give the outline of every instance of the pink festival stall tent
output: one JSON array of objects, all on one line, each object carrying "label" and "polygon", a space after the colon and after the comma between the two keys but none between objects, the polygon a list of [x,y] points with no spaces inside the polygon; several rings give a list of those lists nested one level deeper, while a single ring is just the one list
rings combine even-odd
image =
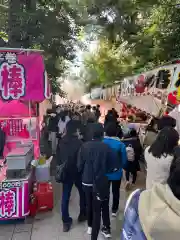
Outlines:
[{"label": "pink festival stall tent", "polygon": [[26,103],[21,102],[18,100],[14,100],[6,102],[0,100],[0,118],[5,117],[10,117],[8,118],[15,117],[24,117],[35,116],[35,110],[29,108],[29,105]]},{"label": "pink festival stall tent", "polygon": [[[0,180],[1,184],[0,195],[0,221],[3,221],[17,219],[23,219],[30,214],[30,190],[32,185],[33,177],[32,169],[28,167],[33,159],[38,159],[40,153],[39,146],[39,104],[45,100],[51,97],[51,93],[46,71],[45,70],[44,59],[40,51],[25,49],[10,49],[0,48],[0,126],[6,135],[6,139],[4,155],[7,161],[7,165],[3,165],[8,168],[4,181]],[[0,175],[5,174],[2,171],[3,167],[0,168]]]}]

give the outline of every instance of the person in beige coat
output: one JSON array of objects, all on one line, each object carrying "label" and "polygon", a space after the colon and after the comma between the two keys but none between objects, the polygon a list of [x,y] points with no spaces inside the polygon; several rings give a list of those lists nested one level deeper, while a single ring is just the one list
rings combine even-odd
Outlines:
[{"label": "person in beige coat", "polygon": [[179,157],[173,160],[170,169],[170,173],[166,184],[156,183],[151,189],[143,191],[137,190],[131,195],[127,202],[124,215],[125,215],[124,220],[123,228],[121,236],[121,240],[125,240],[129,239],[134,240],[180,240],[180,175],[180,154]]},{"label": "person in beige coat", "polygon": [[172,127],[164,127],[159,133],[156,139],[151,146],[146,148],[144,155],[147,166],[146,187],[148,189],[152,188],[154,184],[159,183],[165,184],[167,181],[172,160],[173,160],[173,156],[174,148],[178,145],[179,135],[177,131]]}]

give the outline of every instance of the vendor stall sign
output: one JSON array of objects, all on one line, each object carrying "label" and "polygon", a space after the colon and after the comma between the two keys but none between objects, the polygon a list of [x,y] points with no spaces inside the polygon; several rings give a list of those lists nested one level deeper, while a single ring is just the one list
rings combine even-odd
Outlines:
[{"label": "vendor stall sign", "polygon": [[6,53],[4,57],[4,61],[1,63],[0,68],[0,85],[1,95],[4,100],[15,99],[19,99],[19,98],[24,96],[25,94],[25,86],[26,82],[25,77],[25,70],[24,66],[18,63],[17,55],[14,53]]},{"label": "vendor stall sign", "polygon": [[7,100],[20,99],[30,101],[42,101],[46,98],[51,97],[49,81],[48,82],[47,74],[45,70],[43,57],[38,53],[33,52],[15,51],[11,51],[0,50],[0,95],[3,100]]},{"label": "vendor stall sign", "polygon": [[121,83],[120,90],[120,95],[126,97],[126,96],[130,96],[134,95],[135,91],[135,88],[134,81],[132,81],[128,79],[123,79],[125,80]]},{"label": "vendor stall sign", "polygon": [[168,101],[169,103],[174,105],[179,104],[180,100],[180,66],[177,66],[174,71],[173,77],[171,82],[170,83],[168,90]]},{"label": "vendor stall sign", "polygon": [[16,212],[16,192],[12,190],[4,190],[0,192],[0,217],[3,218],[9,218],[13,216]]},{"label": "vendor stall sign", "polygon": [[0,119],[0,125],[1,129],[5,132],[7,140],[8,141],[12,141],[18,138],[21,139],[29,139],[31,135],[32,140],[33,139],[37,139],[37,119],[35,118],[26,118],[20,119],[16,118],[12,119],[14,118],[10,119]]},{"label": "vendor stall sign", "polygon": [[23,218],[29,214],[29,187],[30,181],[29,179],[27,180],[18,181],[14,182],[9,181],[6,183],[11,184],[9,183],[13,184],[14,183],[18,185],[18,187],[16,186],[8,188],[7,184],[6,186],[7,188],[0,190],[0,221],[8,219],[8,220],[15,219],[19,219]]},{"label": "vendor stall sign", "polygon": [[136,96],[136,94],[141,94],[145,92],[146,88],[145,82],[146,78],[147,77],[143,74],[136,76],[134,76],[130,79],[124,79],[124,80],[121,84],[120,88],[121,96],[125,97],[130,96]]},{"label": "vendor stall sign", "polygon": [[3,119],[5,120],[0,120],[0,126],[2,129],[6,134],[6,136],[18,136],[22,131],[26,130],[26,126],[23,125],[23,120],[21,119]]},{"label": "vendor stall sign", "polygon": [[7,181],[0,183],[0,189],[8,189],[21,187],[22,183],[21,181],[5,182]]},{"label": "vendor stall sign", "polygon": [[140,94],[145,92],[145,87],[146,89],[145,82],[145,75],[142,74],[138,76],[135,83],[135,87],[136,93]]}]

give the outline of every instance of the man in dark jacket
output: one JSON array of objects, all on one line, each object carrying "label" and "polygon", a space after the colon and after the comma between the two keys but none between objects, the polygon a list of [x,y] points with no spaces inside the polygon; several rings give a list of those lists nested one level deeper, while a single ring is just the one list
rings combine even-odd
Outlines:
[{"label": "man in dark jacket", "polygon": [[62,215],[63,227],[63,231],[67,233],[70,229],[72,224],[72,219],[69,215],[69,203],[71,192],[73,185],[75,185],[79,192],[80,198],[80,213],[78,219],[79,223],[86,220],[86,215],[85,196],[82,187],[82,183],[81,176],[78,172],[77,165],[77,160],[78,152],[82,144],[82,143],[78,136],[79,128],[79,124],[76,120],[72,120],[67,123],[66,128],[66,133],[64,137],[59,141],[59,143],[57,151],[57,166],[59,166],[66,162],[66,165],[64,171],[64,178],[62,183],[63,185],[62,199],[61,206]]},{"label": "man in dark jacket", "polygon": [[52,153],[54,156],[56,152],[57,143],[57,139],[56,136],[58,128],[58,117],[56,113],[54,112],[55,113],[51,113],[51,115],[49,119],[48,130],[50,134],[49,135],[50,139],[49,140],[51,141]]},{"label": "man in dark jacket", "polygon": [[118,112],[114,109],[116,108],[112,108],[112,112],[114,117],[117,119],[119,118]]},{"label": "man in dark jacket", "polygon": [[169,116],[165,116],[161,117],[158,121],[157,126],[158,124],[158,129],[160,132],[163,128],[167,127],[171,127],[175,128],[176,126],[176,121],[173,117]]},{"label": "man in dark jacket", "polygon": [[106,128],[107,124],[112,123],[117,123],[117,118],[114,112],[112,111],[114,110],[108,110],[108,112],[106,116],[105,117],[104,125]]},{"label": "man in dark jacket", "polygon": [[87,123],[88,124],[84,125],[83,132],[83,138],[84,142],[91,141],[92,139],[92,129],[94,126],[94,122],[95,124],[94,119],[88,119]]},{"label": "man in dark jacket", "polygon": [[87,211],[88,225],[88,229],[87,233],[92,235],[90,240],[97,240],[99,232],[100,227],[101,215],[102,211],[103,224],[102,233],[106,238],[111,236],[110,226],[109,209],[109,183],[106,174],[117,170],[117,166],[119,161],[114,152],[108,145],[102,142],[104,134],[104,130],[102,124],[98,123],[94,123],[94,125],[92,128],[92,136],[93,140],[83,144],[79,152],[78,163],[78,169],[82,174],[82,182],[86,197]]}]

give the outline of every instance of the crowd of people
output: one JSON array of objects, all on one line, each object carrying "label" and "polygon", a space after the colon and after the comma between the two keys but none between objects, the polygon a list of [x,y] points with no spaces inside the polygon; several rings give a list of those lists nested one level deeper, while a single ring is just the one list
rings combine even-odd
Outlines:
[{"label": "crowd of people", "polygon": [[[140,142],[137,129],[127,122],[127,127],[125,132],[123,129],[117,111],[114,109],[109,110],[106,116],[103,124],[98,122],[101,114],[99,105],[93,107],[73,104],[69,105],[57,106],[56,109],[48,112],[48,116],[44,120],[42,134],[45,140],[49,140],[47,144],[51,143],[52,148],[52,152],[56,157],[56,169],[55,178],[57,182],[62,184],[61,212],[64,232],[70,231],[73,221],[69,212],[69,202],[73,185],[75,185],[79,193],[80,201],[78,221],[81,222],[87,221],[87,234],[91,235],[91,240],[97,240],[101,227],[101,232],[105,238],[111,238],[111,232],[110,211],[113,217],[116,217],[119,209],[120,191],[122,178],[124,173],[126,179],[125,188],[128,190],[136,184],[137,172],[140,171],[140,159],[144,159],[147,167],[146,186],[145,190],[137,190],[133,192],[127,202],[124,213],[124,222],[120,240],[125,240],[130,239],[134,240],[173,239],[179,239],[180,205],[180,192],[179,188],[180,178],[180,148],[178,147],[179,135],[175,129],[176,125],[176,120],[169,116],[165,116],[160,119],[153,119],[150,123],[147,128],[144,144]],[[110,188],[112,191],[112,201],[111,212],[109,209]],[[47,145],[42,149],[42,153],[46,154]],[[101,226],[101,216],[102,218],[102,229]]]},{"label": "crowd of people", "polygon": [[134,240],[151,240],[155,239],[160,240],[167,240],[169,239],[178,240],[180,233],[179,229],[180,219],[180,188],[179,190],[180,182],[180,158],[179,135],[175,129],[176,127],[176,120],[168,116],[166,116],[159,119],[154,119],[148,127],[147,130],[147,135],[144,154],[145,161],[147,166],[146,185],[146,189],[138,189],[132,193],[127,202],[124,213],[124,223],[121,238],[123,240],[131,239]]}]

